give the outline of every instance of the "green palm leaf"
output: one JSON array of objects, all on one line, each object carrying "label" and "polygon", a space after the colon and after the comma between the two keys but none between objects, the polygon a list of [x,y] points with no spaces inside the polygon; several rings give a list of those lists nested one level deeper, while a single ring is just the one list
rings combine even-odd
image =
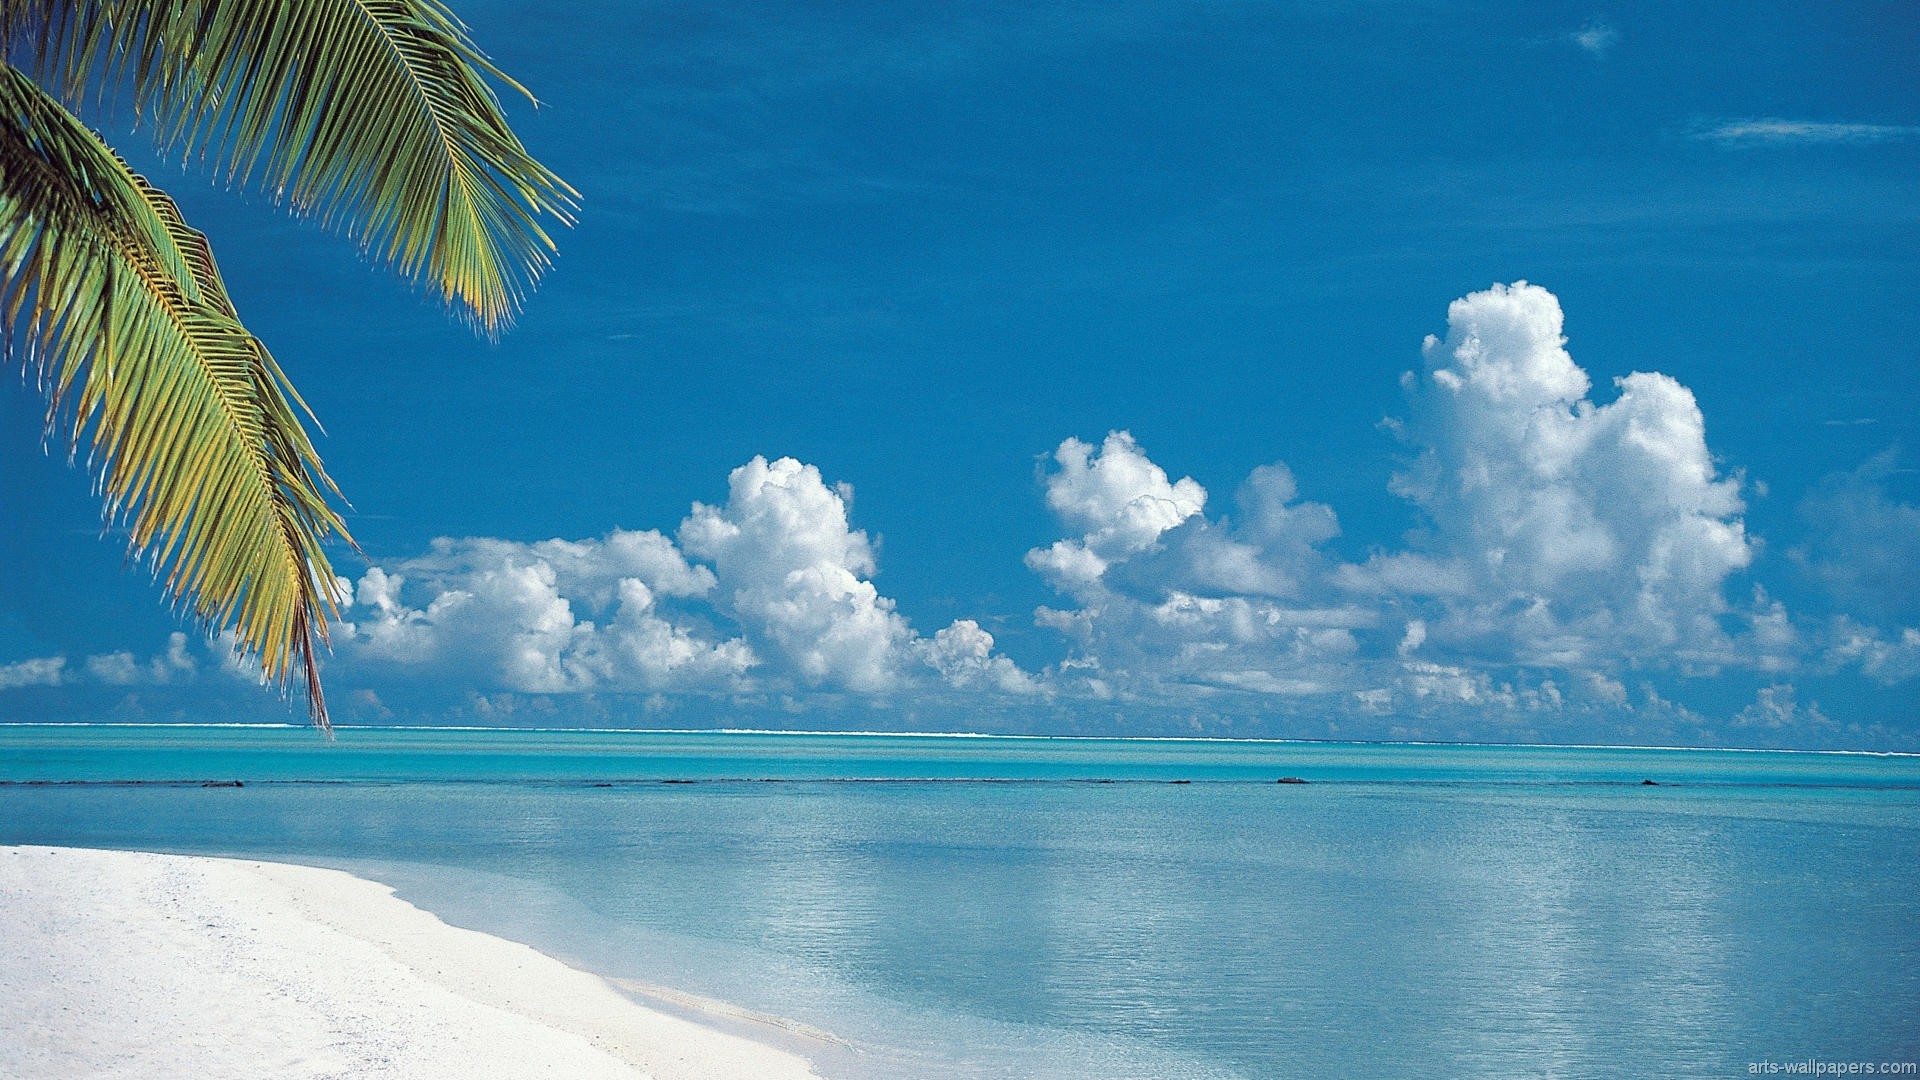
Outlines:
[{"label": "green palm leaf", "polygon": [[76,451],[86,432],[110,518],[126,523],[136,557],[147,557],[173,597],[209,628],[232,631],[244,652],[258,658],[267,677],[282,684],[303,673],[313,721],[329,726],[315,659],[333,615],[332,573],[322,546],[327,536],[347,534],[325,496],[336,494],[299,419],[302,406],[268,351],[237,320],[203,236],[186,225],[172,200],[146,182],[62,106],[16,69],[0,62],[0,302],[10,350],[23,357],[50,397],[49,426],[67,428]]},{"label": "green palm leaf", "polygon": [[366,253],[433,287],[491,334],[509,324],[524,295],[549,265],[554,243],[542,224],[544,215],[570,223],[578,194],[528,153],[507,125],[486,75],[525,93],[477,51],[460,22],[436,0],[8,0],[0,36],[29,50],[72,101],[88,86],[131,84],[140,112],[153,120],[165,148],[209,157],[231,182],[249,185],[354,237]]}]

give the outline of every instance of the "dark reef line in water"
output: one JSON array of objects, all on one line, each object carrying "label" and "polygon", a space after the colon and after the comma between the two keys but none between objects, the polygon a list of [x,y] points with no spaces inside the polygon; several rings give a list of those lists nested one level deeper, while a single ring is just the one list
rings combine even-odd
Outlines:
[{"label": "dark reef line in water", "polygon": [[445,785],[616,788],[667,786],[775,784],[956,785],[1260,785],[1304,785],[1354,787],[1614,788],[1685,787],[1719,789],[1795,789],[1920,790],[1917,784],[1866,784],[1742,781],[1677,781],[1642,779],[1433,779],[1307,778],[1288,776],[1271,779],[1232,778],[1044,777],[637,777],[589,778],[451,776],[404,778],[262,778],[242,779],[178,778],[28,779],[0,780],[0,788],[79,787],[232,788],[286,786],[372,786]]}]

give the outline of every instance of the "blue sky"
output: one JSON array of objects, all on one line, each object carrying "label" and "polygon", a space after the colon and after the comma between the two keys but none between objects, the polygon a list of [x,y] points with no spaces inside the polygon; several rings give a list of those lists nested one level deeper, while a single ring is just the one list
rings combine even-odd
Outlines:
[{"label": "blue sky", "polygon": [[[1920,384],[1920,22],[1907,4],[1504,5],[1447,3],[855,5],[522,4],[456,3],[485,49],[543,101],[513,113],[525,141],[585,195],[581,219],[511,335],[485,342],[327,233],[143,154],[140,135],[111,132],[211,236],[236,300],[327,426],[321,447],[368,559],[339,552],[352,594],[326,675],[340,721],[643,724],[1691,743],[1920,749],[1920,438],[1911,406]],[[19,384],[0,397],[7,574],[0,589],[0,718],[283,719],[293,714],[174,616],[101,525],[83,470],[41,453],[35,394]]]}]

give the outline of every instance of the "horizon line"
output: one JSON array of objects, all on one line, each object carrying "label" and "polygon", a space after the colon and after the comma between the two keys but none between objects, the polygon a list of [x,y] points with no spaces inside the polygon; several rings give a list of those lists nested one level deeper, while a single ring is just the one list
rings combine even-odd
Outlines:
[{"label": "horizon line", "polygon": [[[1105,735],[918,731],[850,730],[846,731],[755,728],[620,728],[576,726],[554,727],[418,724],[393,725],[335,723],[333,731],[432,731],[670,735],[754,735],[1056,741],[1170,742],[1291,745],[1323,745],[1661,751],[1816,754],[1920,758],[1920,752],[1889,750],[1635,744],[1489,742],[1481,741],[1328,739],[1228,736]],[[286,722],[132,721],[0,721],[0,728],[175,728],[316,730],[309,724]]]}]

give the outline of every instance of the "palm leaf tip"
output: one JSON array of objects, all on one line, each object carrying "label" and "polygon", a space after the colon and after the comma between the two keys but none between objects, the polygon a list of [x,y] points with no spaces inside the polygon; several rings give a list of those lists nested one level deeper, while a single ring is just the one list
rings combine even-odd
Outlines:
[{"label": "palm leaf tip", "polygon": [[505,329],[550,265],[556,246],[544,222],[573,223],[579,193],[533,157],[507,124],[491,79],[534,102],[534,96],[480,53],[463,24],[438,0],[27,0],[7,0],[0,33],[29,52],[72,99],[87,85],[131,85],[139,114],[151,119],[161,143],[187,157],[204,156],[228,177],[352,237],[364,253],[434,291],[491,336]]},{"label": "palm leaf tip", "polygon": [[324,494],[333,488],[291,402],[292,390],[265,347],[236,319],[203,236],[186,225],[173,202],[126,166],[99,138],[18,70],[0,62],[0,303],[9,343],[48,395],[50,422],[66,427],[75,450],[84,436],[108,517],[129,529],[132,557],[151,559],[171,596],[207,628],[224,629],[283,687],[304,673],[312,721],[324,730],[330,727],[316,663],[336,607],[325,583],[334,580],[322,545],[330,535],[352,540]]},{"label": "palm leaf tip", "polygon": [[173,131],[183,148],[209,147],[231,177],[258,183],[297,210],[350,233],[365,253],[430,286],[490,335],[507,327],[550,263],[556,246],[542,219],[572,223],[579,194],[530,154],[510,128],[486,75],[505,78],[473,44],[462,25],[436,0],[262,0],[237,6],[235,16],[205,24],[187,80],[213,105]]}]

